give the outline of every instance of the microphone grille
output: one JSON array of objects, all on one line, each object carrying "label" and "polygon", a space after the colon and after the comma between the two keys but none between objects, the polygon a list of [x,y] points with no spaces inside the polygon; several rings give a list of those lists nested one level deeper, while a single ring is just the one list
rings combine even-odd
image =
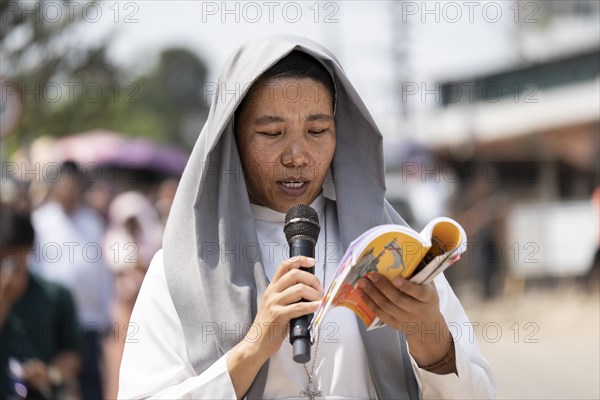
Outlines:
[{"label": "microphone grille", "polygon": [[284,233],[288,242],[295,236],[302,235],[310,237],[316,242],[318,238],[320,230],[318,215],[316,211],[312,207],[302,204],[296,204],[287,211],[285,219]]}]

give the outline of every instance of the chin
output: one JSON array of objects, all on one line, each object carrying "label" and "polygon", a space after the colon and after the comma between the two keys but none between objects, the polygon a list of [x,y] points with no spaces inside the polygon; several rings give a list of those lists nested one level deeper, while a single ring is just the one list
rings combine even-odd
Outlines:
[{"label": "chin", "polygon": [[[278,212],[285,213],[293,206],[299,204],[310,205],[316,198],[318,194],[313,197],[309,196],[303,196],[299,198],[289,199],[291,198],[286,198],[272,203],[264,202],[262,204],[273,210]],[[260,204],[257,201],[253,203]]]},{"label": "chin", "polygon": [[282,212],[285,212],[294,205],[301,204],[309,206],[315,200],[313,199],[312,201],[310,197],[305,197],[307,198],[302,198],[294,200],[288,203],[287,204],[286,209]]},{"label": "chin", "polygon": [[288,202],[284,202],[280,203],[274,207],[271,208],[274,210],[283,213],[285,213],[293,206],[297,204],[305,204],[301,201],[292,201]]}]

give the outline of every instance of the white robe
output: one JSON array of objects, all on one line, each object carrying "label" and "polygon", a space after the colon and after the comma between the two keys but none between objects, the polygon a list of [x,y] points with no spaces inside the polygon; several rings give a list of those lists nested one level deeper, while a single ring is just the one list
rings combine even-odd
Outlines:
[{"label": "white robe", "polygon": [[[120,372],[119,398],[155,398],[234,399],[235,393],[227,368],[226,354],[200,375],[196,374],[188,356],[183,330],[166,284],[162,251],[159,251],[153,260],[145,279],[132,315]],[[315,364],[315,380],[325,399],[376,399],[374,384],[370,375],[367,358],[354,314],[348,309],[339,306],[329,313],[324,321]],[[422,370],[411,360],[423,398],[454,398],[461,399],[494,397],[495,388],[486,383],[493,380],[490,366],[480,353],[468,317],[444,277],[442,273],[434,280],[440,299],[440,308],[456,339],[456,362],[458,374],[438,375]],[[292,360],[291,346],[285,340],[279,352],[271,357],[264,398],[297,399],[306,386],[307,377],[303,367]],[[287,254],[288,249],[282,229],[284,214],[259,206],[252,205],[266,276],[271,279],[277,267]],[[339,228],[334,216],[335,210],[329,208],[327,218],[327,224],[323,223],[316,250],[316,264],[315,273],[322,281],[324,252],[324,230],[326,224],[328,243],[339,243]],[[341,247],[329,245],[327,255],[327,271],[326,286],[330,283],[342,255]],[[320,195],[312,205],[318,212],[320,221],[324,221],[324,198]],[[316,346],[312,346],[313,356],[307,366],[310,373]]]}]

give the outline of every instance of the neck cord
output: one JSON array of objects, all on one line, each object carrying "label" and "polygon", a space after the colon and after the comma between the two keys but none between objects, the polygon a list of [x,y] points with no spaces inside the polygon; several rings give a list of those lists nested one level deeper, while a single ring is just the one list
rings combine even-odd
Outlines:
[{"label": "neck cord", "polygon": [[[308,395],[309,399],[312,400],[315,398],[315,395],[319,395],[322,393],[316,389],[316,385],[313,381],[313,379],[318,351],[320,339],[320,328],[316,335],[316,342],[314,355],[310,373],[307,368],[306,363],[302,365],[308,378],[307,386],[307,390],[302,393]],[[327,261],[327,249],[328,245],[327,232],[327,203],[325,203],[324,214],[324,221],[325,219],[324,228],[324,239],[325,243],[324,247],[323,276],[322,285],[325,289],[326,283]]]}]

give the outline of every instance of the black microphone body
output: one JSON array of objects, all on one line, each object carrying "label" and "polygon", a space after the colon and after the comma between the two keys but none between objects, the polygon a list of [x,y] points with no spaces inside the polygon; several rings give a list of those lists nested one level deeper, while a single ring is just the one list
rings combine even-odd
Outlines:
[{"label": "black microphone body", "polygon": [[[312,318],[313,314],[309,314],[290,320],[290,342],[293,346],[293,357],[296,362],[303,363],[310,361],[311,353],[311,348],[309,328],[310,321]],[[315,243],[308,239],[304,238],[293,239],[290,243],[290,257],[303,256],[314,258],[314,253]],[[301,269],[314,275],[315,267],[307,268],[302,267]]]},{"label": "black microphone body", "polygon": [[[318,216],[315,210],[308,206],[299,204],[292,207],[286,214],[286,222],[284,230],[290,249],[290,257],[303,256],[315,258],[315,247],[320,229],[318,222]],[[311,354],[311,347],[309,327],[313,314],[308,314],[291,320],[289,338],[293,348],[293,357],[295,362],[302,363],[310,362]],[[314,266],[309,268],[300,268],[314,275]]]}]

